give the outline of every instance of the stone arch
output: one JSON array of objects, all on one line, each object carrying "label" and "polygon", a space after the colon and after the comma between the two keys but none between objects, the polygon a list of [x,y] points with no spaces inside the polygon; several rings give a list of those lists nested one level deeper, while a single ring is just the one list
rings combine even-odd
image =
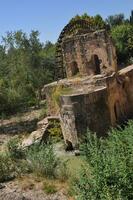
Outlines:
[{"label": "stone arch", "polygon": [[99,55],[96,54],[92,55],[92,60],[94,67],[94,73],[96,74],[100,74],[101,72],[100,65],[101,61],[98,56]]},{"label": "stone arch", "polygon": [[79,70],[78,65],[76,61],[73,61],[71,64],[71,75],[74,76],[78,74],[79,72]]},{"label": "stone arch", "polygon": [[97,55],[100,63],[100,70],[102,73],[104,69],[104,72],[108,67],[108,65],[106,65],[108,62],[108,58],[107,54],[106,49],[102,48],[102,45],[101,47],[96,49],[93,51],[93,55]]},{"label": "stone arch", "polygon": [[66,145],[65,151],[73,151],[74,149],[72,142],[68,140],[65,141]]}]

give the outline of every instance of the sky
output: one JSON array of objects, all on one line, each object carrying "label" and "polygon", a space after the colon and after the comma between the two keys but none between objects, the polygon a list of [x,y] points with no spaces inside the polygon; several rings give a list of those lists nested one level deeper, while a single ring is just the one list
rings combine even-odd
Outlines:
[{"label": "sky", "polygon": [[92,16],[99,14],[105,19],[107,16],[122,13],[124,13],[127,18],[130,16],[131,11],[133,8],[133,0],[0,0],[0,36],[5,35],[6,31],[11,31],[22,30],[27,33],[30,33],[31,30],[38,30],[40,33],[40,40],[45,43],[47,41],[56,42],[60,33],[64,26],[68,23],[71,18],[77,14],[81,15],[85,13]]}]

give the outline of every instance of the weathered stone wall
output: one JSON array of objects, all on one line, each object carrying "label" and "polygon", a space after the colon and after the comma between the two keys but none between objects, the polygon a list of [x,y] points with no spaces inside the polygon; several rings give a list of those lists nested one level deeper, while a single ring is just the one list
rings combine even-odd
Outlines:
[{"label": "weathered stone wall", "polygon": [[119,71],[117,75],[116,73],[113,77],[105,79],[107,80],[108,98],[108,102],[110,110],[111,121],[111,125],[113,126],[119,123],[120,124],[122,123],[133,116],[133,66],[130,66],[126,68]]},{"label": "weathered stone wall", "polygon": [[[64,140],[72,142],[73,146],[76,147],[79,142],[79,138],[81,138],[84,133],[89,129],[98,134],[98,136],[105,136],[110,128],[111,126],[115,126],[122,123],[126,120],[133,117],[133,66],[128,67],[110,75],[111,76],[105,76],[97,75],[92,77],[88,76],[88,78],[79,78],[77,82],[77,78],[71,79],[64,79],[58,83],[54,83],[46,86],[47,93],[49,102],[49,114],[60,114],[62,130],[64,136]],[[52,91],[56,91],[56,87],[57,89],[60,101],[58,105],[58,110],[52,102],[53,95]],[[74,88],[69,94],[64,95],[60,92],[59,94],[58,87],[63,87]],[[50,109],[54,107],[55,109],[55,113]]]},{"label": "weathered stone wall", "polygon": [[[99,82],[99,80],[95,82],[97,88],[87,93],[77,94],[65,95],[61,96],[61,105],[60,103],[61,108],[60,113],[62,125],[62,130],[64,135],[64,139],[72,142],[74,147],[79,144],[78,138],[80,138],[86,133],[87,129],[89,129],[97,133],[98,136],[105,136],[110,128],[111,127],[120,124],[124,123],[129,118],[133,117],[133,86],[132,82],[133,78],[133,65],[122,70],[115,74],[115,73],[108,77],[106,77]],[[102,88],[102,84],[104,85]],[[105,85],[106,82],[106,87]]]},{"label": "weathered stone wall", "polygon": [[110,37],[107,35],[106,31],[102,30],[103,31],[92,32],[94,33],[89,33],[81,35],[76,35],[75,37],[71,37],[65,38],[62,44],[63,59],[64,65],[66,69],[66,73],[68,78],[73,76],[77,74],[84,76],[84,75],[88,75],[103,74],[107,74],[117,70],[116,54],[114,45],[113,44]]},{"label": "weathered stone wall", "polygon": [[61,99],[61,107],[62,109],[60,111],[61,115],[62,129],[65,141],[67,140],[73,143],[74,148],[79,143],[78,138],[81,138],[87,131],[87,129],[89,129],[94,132],[95,132],[100,136],[105,136],[106,133],[109,128],[111,123],[110,118],[110,116],[108,104],[108,97],[106,88],[99,88],[101,89],[96,90],[92,93],[88,94],[75,95],[67,96],[62,96]]},{"label": "weathered stone wall", "polygon": [[48,115],[58,115],[59,113],[59,108],[54,99],[53,100],[53,95],[56,90],[57,86],[58,88],[58,84],[59,83],[55,82],[47,85],[46,84],[42,91],[42,94],[45,95],[46,95],[48,110]]},{"label": "weathered stone wall", "polygon": [[107,79],[108,95],[108,101],[110,112],[111,121],[111,125],[114,126],[118,123],[121,123],[127,119],[128,109],[128,105],[127,98],[126,94],[121,85],[118,81],[118,77],[116,78],[112,77],[112,79]]},{"label": "weathered stone wall", "polygon": [[119,78],[120,76],[122,81],[123,80],[122,84],[121,85],[121,86],[124,91],[126,95],[127,101],[128,118],[132,118],[133,116],[133,65],[132,65],[130,66],[129,66],[119,71]]},{"label": "weathered stone wall", "polygon": [[70,98],[69,97],[63,98],[62,96],[63,100],[62,98],[63,101],[67,101],[67,104],[62,105],[62,109],[60,110],[60,114],[61,126],[64,139],[65,143],[67,144],[71,142],[74,148],[76,148],[77,147],[79,142],[78,139],[77,131],[76,126],[76,117],[74,111],[73,105],[70,103],[69,105],[68,101],[70,101]]}]

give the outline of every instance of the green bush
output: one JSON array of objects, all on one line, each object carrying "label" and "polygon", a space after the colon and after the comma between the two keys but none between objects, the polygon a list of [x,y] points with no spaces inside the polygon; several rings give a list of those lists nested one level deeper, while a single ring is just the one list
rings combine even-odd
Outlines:
[{"label": "green bush", "polygon": [[50,144],[40,144],[42,145],[37,144],[33,146],[27,151],[27,158],[30,167],[33,172],[34,173],[38,176],[42,176],[51,178],[55,177],[56,173],[56,171],[59,161],[56,157],[53,150],[53,146]]},{"label": "green bush", "polygon": [[117,53],[118,61],[119,64],[123,63],[128,64],[133,64],[129,62],[131,62],[131,61],[133,49],[133,26],[130,24],[120,24],[122,25],[114,26],[111,30],[111,35],[115,43]]},{"label": "green bush", "polygon": [[15,175],[15,170],[16,170],[14,162],[13,162],[8,154],[4,154],[0,153],[0,182],[2,182],[12,179]]},{"label": "green bush", "polygon": [[44,119],[47,115],[47,110],[46,106],[42,108],[40,114],[39,118],[42,119]]},{"label": "green bush", "polygon": [[121,128],[112,130],[109,135],[107,139],[103,140],[104,139],[98,139],[95,134],[88,133],[83,145],[81,147],[81,151],[89,166],[87,169],[82,169],[79,180],[74,182],[74,187],[77,195],[77,199],[82,200],[88,199],[97,200],[115,200],[113,199],[120,200],[129,200],[133,199],[133,122],[129,122],[127,127],[122,130]]},{"label": "green bush", "polygon": [[21,159],[25,157],[25,153],[20,146],[20,138],[16,136],[17,137],[13,137],[12,140],[11,138],[7,144],[8,150],[11,158],[14,159]]},{"label": "green bush", "polygon": [[49,122],[48,134],[51,139],[55,142],[59,142],[63,137],[63,136],[61,128],[60,122],[56,120],[53,120]]},{"label": "green bush", "polygon": [[53,88],[52,93],[51,100],[52,100],[51,104],[52,102],[54,109],[59,107],[60,101],[60,97],[63,95],[67,95],[72,93],[72,89],[70,87],[66,87],[62,85],[59,85],[55,88]]},{"label": "green bush", "polygon": [[44,192],[47,194],[53,194],[57,192],[57,188],[56,187],[54,184],[50,184],[44,183]]},{"label": "green bush", "polygon": [[58,179],[62,182],[64,182],[68,179],[70,174],[69,175],[68,164],[68,160],[67,160],[60,162],[57,175],[58,175]]}]

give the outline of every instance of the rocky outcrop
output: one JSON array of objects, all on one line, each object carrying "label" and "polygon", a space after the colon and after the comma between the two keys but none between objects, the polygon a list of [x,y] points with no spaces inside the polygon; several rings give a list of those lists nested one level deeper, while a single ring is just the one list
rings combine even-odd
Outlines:
[{"label": "rocky outcrop", "polygon": [[48,130],[50,126],[50,122],[54,120],[58,121],[59,122],[60,120],[58,116],[49,116],[51,117],[47,117],[37,123],[37,130],[32,132],[30,135],[23,140],[21,145],[23,149],[28,147],[36,143],[46,142],[48,138],[49,135],[47,130]]}]

